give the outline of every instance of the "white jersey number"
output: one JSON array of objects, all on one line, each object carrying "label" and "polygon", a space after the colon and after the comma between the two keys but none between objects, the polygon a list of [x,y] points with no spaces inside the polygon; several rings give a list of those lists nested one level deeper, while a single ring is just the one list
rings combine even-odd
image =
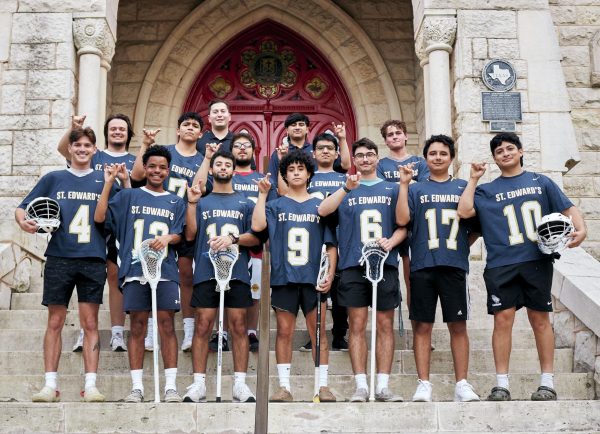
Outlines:
[{"label": "white jersey number", "polygon": [[[452,250],[457,250],[457,237],[459,229],[459,220],[456,209],[441,209],[441,224],[451,226],[449,234],[446,240],[446,248]],[[439,249],[439,243],[436,213],[436,209],[432,208],[425,212],[425,219],[427,220],[429,236],[428,245],[429,249]]]},{"label": "white jersey number", "polygon": [[290,264],[294,266],[301,266],[307,264],[309,260],[309,232],[304,228],[299,228],[295,227],[288,230],[288,252],[287,257]]},{"label": "white jersey number", "polygon": [[[537,223],[541,220],[542,214],[541,206],[538,201],[526,201],[521,206],[521,214],[525,232],[528,239],[534,242],[537,242]],[[524,238],[518,223],[516,212],[513,204],[504,207],[503,214],[506,216],[510,232],[509,237],[509,244],[512,245],[520,244],[524,242]]]},{"label": "white jersey number", "polygon": [[[134,223],[134,243],[133,248],[136,253],[138,249],[141,244],[142,244],[144,235],[145,221],[144,219],[137,219]],[[154,237],[165,235],[169,233],[169,227],[167,223],[162,222],[158,221],[154,221],[148,225],[148,234],[156,236]],[[167,248],[164,255],[166,258],[167,252]]]},{"label": "white jersey number", "polygon": [[80,205],[69,226],[69,233],[73,234],[77,234],[77,243],[89,243],[91,239],[91,227],[89,217],[89,205]]},{"label": "white jersey number", "polygon": [[187,185],[187,180],[182,178],[177,178],[171,177],[169,178],[168,187],[168,191],[172,192],[178,196],[182,198],[185,196],[186,189]]},{"label": "white jersey number", "polygon": [[[239,235],[239,229],[236,225],[227,223],[222,225],[220,231],[220,236],[226,236],[231,234],[237,236]],[[206,232],[209,239],[217,236],[217,226],[216,222],[211,224],[206,227]]]},{"label": "white jersey number", "polygon": [[383,233],[381,224],[382,218],[380,211],[376,210],[363,210],[360,215],[360,224],[361,242],[364,244],[370,241],[382,238],[382,232]]}]

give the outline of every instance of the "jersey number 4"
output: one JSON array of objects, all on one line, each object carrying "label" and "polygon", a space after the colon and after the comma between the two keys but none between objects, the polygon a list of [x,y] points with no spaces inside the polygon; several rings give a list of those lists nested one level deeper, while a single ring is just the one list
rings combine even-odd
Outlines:
[{"label": "jersey number 4", "polygon": [[89,205],[80,205],[71,222],[69,226],[69,234],[77,234],[77,243],[89,243],[91,240],[91,231]]}]

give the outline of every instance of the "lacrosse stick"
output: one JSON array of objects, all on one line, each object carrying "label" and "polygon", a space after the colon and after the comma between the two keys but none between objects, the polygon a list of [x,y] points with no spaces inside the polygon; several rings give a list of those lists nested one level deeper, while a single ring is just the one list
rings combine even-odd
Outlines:
[{"label": "lacrosse stick", "polygon": [[377,241],[369,241],[363,245],[362,251],[362,255],[359,262],[360,265],[366,264],[366,277],[372,284],[372,295],[371,346],[370,369],[370,394],[369,401],[374,401],[375,387],[376,344],[376,327],[377,305],[377,283],[383,279],[383,267],[386,259],[389,253],[381,247]]},{"label": "lacrosse stick", "polygon": [[[317,290],[317,306],[316,329],[316,345],[315,366],[314,393],[313,402],[318,403],[320,402],[319,395],[320,373],[320,352],[321,330],[321,292]],[[329,259],[325,245],[323,245],[321,254],[319,271],[317,279],[317,286],[319,286],[326,280],[329,268]]]},{"label": "lacrosse stick", "polygon": [[225,291],[229,289],[229,281],[231,278],[233,267],[238,258],[239,253],[237,245],[233,244],[227,248],[219,251],[209,250],[209,258],[214,268],[214,272],[217,283],[217,289],[220,293],[219,308],[218,333],[217,371],[217,381],[216,402],[221,402],[221,387],[222,365],[222,352],[223,330],[224,302]]},{"label": "lacrosse stick", "polygon": [[154,387],[155,403],[160,402],[159,386],[158,343],[157,308],[157,299],[156,294],[157,286],[161,276],[161,265],[165,255],[166,249],[155,250],[149,246],[155,239],[147,239],[140,244],[138,251],[138,257],[141,263],[143,275],[148,282],[151,289],[152,311],[153,350]]}]

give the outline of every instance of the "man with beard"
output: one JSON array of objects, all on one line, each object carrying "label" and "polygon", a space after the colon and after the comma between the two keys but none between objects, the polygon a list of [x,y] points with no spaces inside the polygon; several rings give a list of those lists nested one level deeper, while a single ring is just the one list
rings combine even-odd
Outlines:
[{"label": "man with beard", "polygon": [[249,344],[246,329],[247,308],[252,305],[248,264],[249,256],[246,247],[258,245],[259,240],[251,231],[251,222],[254,203],[243,195],[233,190],[232,179],[236,161],[230,152],[218,151],[211,158],[210,168],[214,183],[212,192],[201,200],[202,188],[197,183],[188,192],[188,205],[186,215],[185,237],[190,241],[195,240],[194,262],[194,287],[191,305],[195,310],[196,318],[192,349],[192,359],[194,380],[184,397],[185,402],[202,402],[206,400],[206,370],[208,351],[208,340],[218,313],[220,293],[216,290],[217,284],[213,267],[208,256],[209,249],[218,250],[226,249],[233,244],[240,245],[239,256],[234,266],[229,284],[230,288],[225,294],[225,305],[229,330],[232,336],[233,361],[234,369],[233,402],[255,402],[255,396],[246,384]]},{"label": "man with beard", "polygon": [[[130,119],[125,114],[115,114],[108,117],[104,123],[105,150],[97,150],[92,159],[91,165],[92,169],[103,172],[105,165],[124,163],[128,173],[132,170],[135,159],[134,155],[128,152],[130,142],[134,134]],[[117,249],[113,235],[107,238],[107,280],[109,288],[109,304],[111,323],[111,339],[110,343],[112,351],[126,351],[126,346],[123,335],[124,331],[125,315],[122,308],[122,294],[118,286]],[[58,151],[69,161],[68,147],[69,143],[68,139],[70,132],[74,129],[83,127],[86,115],[72,116],[72,123],[71,127],[60,140],[58,146]],[[82,328],[72,351],[78,352],[82,351],[84,333]]]}]

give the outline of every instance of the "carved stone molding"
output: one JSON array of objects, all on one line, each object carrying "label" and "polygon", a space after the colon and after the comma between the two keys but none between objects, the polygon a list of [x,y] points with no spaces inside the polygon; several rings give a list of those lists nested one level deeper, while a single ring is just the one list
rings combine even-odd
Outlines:
[{"label": "carved stone molding", "polygon": [[91,53],[99,54],[107,63],[111,62],[115,49],[115,42],[106,20],[102,18],[81,18],[73,20],[73,33],[75,45],[78,50],[78,54]]},{"label": "carved stone molding", "polygon": [[435,50],[442,49],[450,52],[455,41],[457,26],[457,21],[455,17],[447,16],[425,16],[421,32],[422,42],[421,42],[426,54]]}]

